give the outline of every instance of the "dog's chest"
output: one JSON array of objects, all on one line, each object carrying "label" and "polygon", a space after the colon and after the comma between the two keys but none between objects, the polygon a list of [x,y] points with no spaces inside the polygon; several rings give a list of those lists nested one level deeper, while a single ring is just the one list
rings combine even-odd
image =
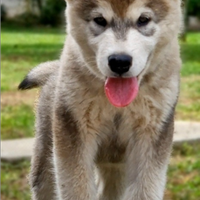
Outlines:
[{"label": "dog's chest", "polygon": [[103,162],[116,163],[123,162],[127,144],[128,137],[133,133],[133,119],[131,119],[131,114],[126,113],[122,112],[122,110],[114,108],[108,103],[108,105],[106,102],[102,103],[102,101],[98,101],[98,104],[93,101],[87,104],[85,111],[79,111],[79,121],[81,125],[80,128],[83,134],[92,135],[95,139],[98,146],[97,150],[97,154],[96,161],[99,163]]},{"label": "dog's chest", "polygon": [[117,108],[111,105],[105,97],[105,95],[100,95],[95,98],[85,98],[86,100],[82,104],[81,109],[78,105],[76,108],[76,118],[78,119],[80,127],[80,131],[85,134],[93,135],[98,145],[97,156],[97,162],[110,162],[114,163],[119,162],[123,162],[126,149],[130,140],[134,138],[137,135],[145,132],[145,129],[152,129],[156,126],[159,113],[157,112],[158,110],[154,107],[153,102],[143,98],[139,98],[136,100],[129,106],[125,108]]}]

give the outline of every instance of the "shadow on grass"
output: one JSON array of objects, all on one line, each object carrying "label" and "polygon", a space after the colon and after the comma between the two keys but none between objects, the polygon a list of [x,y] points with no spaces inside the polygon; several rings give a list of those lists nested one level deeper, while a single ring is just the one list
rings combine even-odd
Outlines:
[{"label": "shadow on grass", "polygon": [[182,66],[181,73],[182,76],[195,75],[200,75],[200,44],[194,44],[182,43],[181,46],[181,56],[183,64]]},{"label": "shadow on grass", "polygon": [[22,33],[39,34],[65,34],[66,32],[66,25],[64,24],[58,27],[44,26],[34,26],[28,27],[20,25],[16,23],[2,23],[1,26],[1,30],[5,33]]},{"label": "shadow on grass", "polygon": [[47,59],[48,60],[58,59],[60,56],[62,50],[63,44],[59,43],[61,44],[34,44],[28,45],[30,44],[24,45],[23,44],[17,45],[11,45],[5,44],[1,46],[2,58],[4,58],[14,60],[20,59],[20,57],[23,59],[34,59],[38,60],[40,57],[43,61],[45,56]]},{"label": "shadow on grass", "polygon": [[183,62],[194,61],[200,62],[200,44],[190,44],[184,43],[186,44],[181,44],[181,53],[183,61]]}]

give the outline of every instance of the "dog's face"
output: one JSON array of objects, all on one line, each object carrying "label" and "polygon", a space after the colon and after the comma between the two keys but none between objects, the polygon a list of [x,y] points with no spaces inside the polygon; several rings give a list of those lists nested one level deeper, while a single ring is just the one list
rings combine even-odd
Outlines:
[{"label": "dog's face", "polygon": [[107,77],[138,77],[151,66],[151,61],[154,53],[159,48],[163,49],[177,37],[177,33],[179,30],[181,18],[180,4],[179,0],[67,0],[68,31],[79,45],[79,46],[87,66],[94,74],[100,78],[104,79]]}]

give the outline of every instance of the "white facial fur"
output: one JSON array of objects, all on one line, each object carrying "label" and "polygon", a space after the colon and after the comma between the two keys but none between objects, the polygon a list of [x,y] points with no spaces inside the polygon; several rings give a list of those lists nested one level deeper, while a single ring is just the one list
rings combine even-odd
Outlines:
[{"label": "white facial fur", "polygon": [[[159,29],[154,22],[150,22],[147,26],[140,28],[142,32],[139,32],[136,28],[132,27],[128,29],[125,39],[118,39],[115,33],[112,28],[108,28],[101,34],[96,37],[91,38],[90,43],[96,53],[96,59],[98,68],[105,77],[114,77],[117,75],[111,71],[108,65],[108,56],[115,54],[126,54],[131,56],[133,60],[132,65],[128,73],[123,74],[123,77],[136,77],[142,72],[146,65],[148,60],[149,56],[153,50],[156,44],[159,32]],[[146,13],[148,15],[153,16],[152,10],[143,8],[133,12],[134,16],[131,17],[131,21],[135,22],[139,18],[142,13]],[[154,29],[154,36],[147,36],[142,33],[145,27],[145,31]],[[95,24],[93,21],[90,25],[94,28],[96,25],[96,29],[98,32],[98,28],[102,28]],[[104,13],[102,14],[109,24],[111,16],[107,17]],[[130,15],[129,11],[127,15]],[[112,11],[108,13],[113,13]]]},{"label": "white facial fur", "polygon": [[99,69],[102,73],[105,76],[109,77],[116,76],[110,69],[108,65],[108,57],[113,54],[119,54],[121,53],[126,54],[131,56],[133,60],[132,65],[129,71],[122,76],[125,77],[130,77],[134,76],[135,77],[139,75],[145,67],[147,63],[148,58],[154,47],[156,43],[156,38],[154,37],[147,37],[138,32],[137,30],[131,29],[127,32],[127,36],[125,41],[121,40],[117,40],[112,30],[110,29],[105,32],[104,37],[101,38],[101,42],[98,46],[97,57],[97,65]]},{"label": "white facial fur", "polygon": [[[82,50],[83,58],[90,71],[98,77],[104,79],[107,77],[112,77],[117,75],[111,71],[108,64],[108,57],[113,54],[126,54],[132,56],[132,65],[129,71],[122,75],[126,77],[138,76],[149,65],[150,61],[150,57],[155,49],[158,42],[160,42],[163,33],[162,28],[156,21],[156,16],[150,8],[145,7],[138,1],[129,6],[126,15],[123,20],[117,17],[113,10],[108,2],[103,1],[99,1],[99,6],[90,11],[90,20],[87,21],[78,17],[76,11],[73,10],[74,5],[67,5],[70,13],[68,16],[70,17],[68,30],[75,39],[79,46]],[[127,29],[125,34],[125,38],[119,38],[117,37],[114,29],[110,25],[114,19],[121,20],[123,24],[128,19],[133,25]],[[136,23],[138,19],[142,15],[146,15],[150,17],[151,21],[146,25],[142,27],[137,27]],[[106,27],[102,27],[96,24],[93,20],[96,17],[104,17],[108,24]]]}]

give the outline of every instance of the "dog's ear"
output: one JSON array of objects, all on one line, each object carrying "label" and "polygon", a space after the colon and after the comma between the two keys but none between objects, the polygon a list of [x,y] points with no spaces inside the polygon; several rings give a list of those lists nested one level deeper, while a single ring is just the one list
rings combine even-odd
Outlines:
[{"label": "dog's ear", "polygon": [[38,87],[43,86],[50,77],[51,76],[57,73],[58,70],[60,65],[60,61],[58,60],[54,61],[52,61],[43,63],[39,65],[32,69],[20,84],[19,83],[18,89],[23,90],[30,89]]}]

